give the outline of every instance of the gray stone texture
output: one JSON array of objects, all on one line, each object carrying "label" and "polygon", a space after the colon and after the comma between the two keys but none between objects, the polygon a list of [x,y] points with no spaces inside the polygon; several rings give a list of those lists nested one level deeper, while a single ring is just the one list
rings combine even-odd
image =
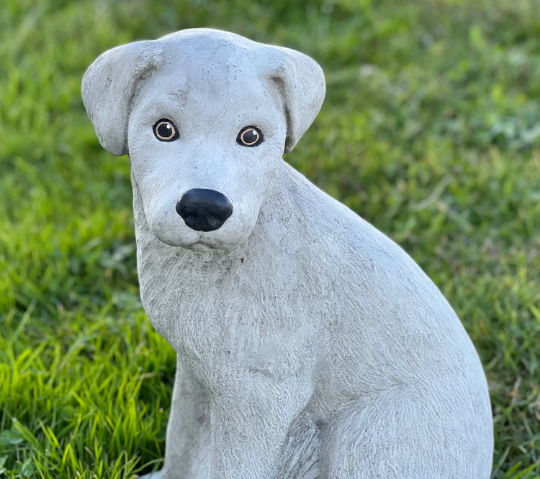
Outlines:
[{"label": "gray stone texture", "polygon": [[[290,152],[317,115],[325,94],[324,74],[316,62],[297,51],[256,43],[234,34],[208,29],[191,29],[172,34],[155,41],[142,41],[118,47],[101,55],[86,72],[82,86],[83,101],[103,147],[116,156],[128,153],[131,161],[138,263],[142,302],[152,324],[177,352],[178,364],[168,427],[164,468],[152,478],[173,479],[489,479],[493,445],[491,410],[487,385],[479,358],[461,323],[437,287],[400,247],[343,205],[325,194],[282,160],[283,153]],[[233,203],[234,211],[220,229],[208,232],[191,230],[174,209],[184,192],[194,188],[212,189],[222,193]],[[159,142],[154,136],[152,126],[161,118],[172,120],[180,132],[177,142]],[[243,147],[236,142],[237,133],[246,126],[258,126],[266,140],[257,147]]]}]

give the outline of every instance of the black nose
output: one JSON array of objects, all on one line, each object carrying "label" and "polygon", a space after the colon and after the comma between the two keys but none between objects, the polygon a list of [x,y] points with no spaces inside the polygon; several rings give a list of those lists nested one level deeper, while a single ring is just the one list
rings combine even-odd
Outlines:
[{"label": "black nose", "polygon": [[207,232],[219,229],[231,215],[234,207],[226,196],[216,191],[207,189],[191,189],[185,193],[177,203],[176,210],[180,216],[184,219],[186,225],[195,230]]}]

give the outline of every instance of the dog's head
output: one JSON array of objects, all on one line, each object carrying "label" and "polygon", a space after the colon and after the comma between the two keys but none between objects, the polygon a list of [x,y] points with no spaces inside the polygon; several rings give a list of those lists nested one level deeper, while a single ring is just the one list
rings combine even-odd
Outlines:
[{"label": "dog's head", "polygon": [[245,241],[254,228],[265,192],[284,154],[290,151],[313,121],[323,101],[325,86],[322,70],[311,58],[290,49],[259,44],[234,34],[208,29],[195,29],[178,32],[155,41],[142,41],[115,48],[103,54],[90,66],[83,79],[82,92],[84,103],[103,148],[115,155],[129,154],[135,183],[141,198],[148,225],[155,236],[166,244],[198,250],[211,248],[230,249]]}]

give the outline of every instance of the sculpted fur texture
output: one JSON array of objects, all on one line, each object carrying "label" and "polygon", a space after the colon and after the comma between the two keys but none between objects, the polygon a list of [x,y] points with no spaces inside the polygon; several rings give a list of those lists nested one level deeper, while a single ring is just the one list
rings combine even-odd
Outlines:
[{"label": "sculpted fur texture", "polygon": [[133,43],[106,52],[88,69],[83,81],[83,100],[103,147],[115,155],[129,153],[132,169],[138,267],[143,305],[154,327],[176,349],[178,362],[163,469],[151,477],[165,479],[489,479],[493,444],[491,413],[486,381],[477,353],[455,313],[434,284],[398,245],[320,190],[282,160],[283,152],[290,152],[320,110],[325,91],[323,71],[311,58],[289,49],[259,44],[233,34],[207,29],[185,30],[158,40]]}]

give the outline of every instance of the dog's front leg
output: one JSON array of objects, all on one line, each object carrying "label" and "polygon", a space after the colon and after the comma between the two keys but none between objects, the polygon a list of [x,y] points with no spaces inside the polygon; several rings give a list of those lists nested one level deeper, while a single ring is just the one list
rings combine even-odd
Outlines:
[{"label": "dog's front leg", "polygon": [[296,416],[304,409],[310,398],[313,390],[311,379],[307,374],[296,374],[286,379],[278,380],[258,372],[254,374],[247,373],[236,376],[234,387],[226,390],[211,399],[211,417],[213,446],[212,463],[212,477],[222,479],[274,479],[278,472],[281,452],[290,426]]},{"label": "dog's front leg", "polygon": [[160,472],[144,477],[148,479],[209,479],[211,471],[210,463],[211,459],[211,444],[209,406],[207,394],[198,382],[194,380],[190,370],[184,366],[180,357],[177,361],[177,368],[171,406],[171,410],[167,430],[164,467]]}]

